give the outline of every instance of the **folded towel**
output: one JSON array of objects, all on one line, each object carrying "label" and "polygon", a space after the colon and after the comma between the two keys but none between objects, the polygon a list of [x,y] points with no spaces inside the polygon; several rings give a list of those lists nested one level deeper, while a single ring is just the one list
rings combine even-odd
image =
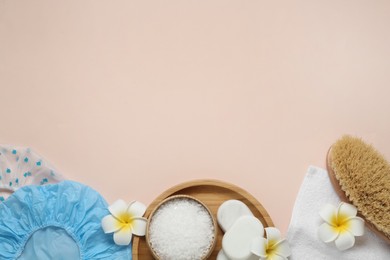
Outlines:
[{"label": "folded towel", "polygon": [[328,203],[337,207],[340,201],[330,182],[327,172],[323,169],[311,166],[308,170],[303,182],[296,200],[287,234],[287,238],[292,250],[291,260],[352,260],[390,260],[390,245],[385,242],[378,237],[366,227],[364,236],[356,237],[355,246],[345,251],[340,251],[335,247],[334,242],[328,243],[324,243],[319,239],[317,234],[319,226],[324,222],[319,215],[319,212],[324,205]]}]

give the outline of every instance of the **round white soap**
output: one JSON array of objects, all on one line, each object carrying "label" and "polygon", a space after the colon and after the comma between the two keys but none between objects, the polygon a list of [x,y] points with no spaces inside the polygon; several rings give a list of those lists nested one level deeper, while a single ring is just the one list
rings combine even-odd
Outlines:
[{"label": "round white soap", "polygon": [[230,260],[226,255],[222,249],[221,249],[218,254],[216,260]]},{"label": "round white soap", "polygon": [[234,223],[240,217],[248,215],[249,216],[253,216],[253,214],[246,204],[238,200],[228,200],[221,204],[221,205],[218,209],[217,216],[217,220],[219,225],[224,232],[226,232]]},{"label": "round white soap", "polygon": [[225,254],[229,259],[240,260],[247,260],[252,258],[251,248],[252,242],[255,237],[262,236],[264,235],[264,228],[260,220],[253,216],[242,216],[234,222],[234,223],[226,232],[223,237],[222,244],[222,248]]}]

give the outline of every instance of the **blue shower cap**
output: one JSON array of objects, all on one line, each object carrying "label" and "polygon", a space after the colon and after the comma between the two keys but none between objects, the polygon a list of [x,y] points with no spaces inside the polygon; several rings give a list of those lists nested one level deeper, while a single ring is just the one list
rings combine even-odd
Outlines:
[{"label": "blue shower cap", "polygon": [[57,184],[51,184],[43,186],[24,186],[11,195],[4,203],[0,204],[0,259],[18,259],[22,260],[33,259],[109,259],[132,260],[131,245],[125,247],[116,245],[113,241],[111,236],[107,236],[101,227],[101,219],[109,214],[107,202],[97,192],[82,184],[70,181],[64,181]]}]

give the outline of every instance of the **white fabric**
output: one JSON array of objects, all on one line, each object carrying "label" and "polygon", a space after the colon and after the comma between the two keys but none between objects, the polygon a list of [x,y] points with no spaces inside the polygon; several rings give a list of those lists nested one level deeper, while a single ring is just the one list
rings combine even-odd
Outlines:
[{"label": "white fabric", "polygon": [[51,164],[42,157],[29,148],[4,145],[0,145],[0,203],[8,198],[13,192],[22,187],[28,185],[42,185],[59,182],[65,179],[59,174]]},{"label": "white fabric", "polygon": [[330,182],[327,171],[318,167],[310,166],[307,172],[297,197],[287,235],[287,238],[291,247],[292,253],[290,260],[380,260],[390,260],[390,245],[378,237],[365,226],[365,234],[361,237],[356,237],[356,241],[354,247],[345,251],[340,251],[335,247],[334,242],[328,243],[324,243],[317,236],[318,228],[323,222],[319,214],[320,210],[325,204],[329,203],[337,206],[340,201]]}]

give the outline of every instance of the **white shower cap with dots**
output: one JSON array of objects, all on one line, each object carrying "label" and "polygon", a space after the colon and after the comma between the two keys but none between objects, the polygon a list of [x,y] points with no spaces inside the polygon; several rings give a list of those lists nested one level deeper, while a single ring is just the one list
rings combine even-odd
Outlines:
[{"label": "white shower cap with dots", "polygon": [[28,185],[43,185],[51,183],[56,183],[65,180],[55,169],[50,163],[29,148],[0,145],[0,203],[5,200],[14,192],[21,187]]}]

